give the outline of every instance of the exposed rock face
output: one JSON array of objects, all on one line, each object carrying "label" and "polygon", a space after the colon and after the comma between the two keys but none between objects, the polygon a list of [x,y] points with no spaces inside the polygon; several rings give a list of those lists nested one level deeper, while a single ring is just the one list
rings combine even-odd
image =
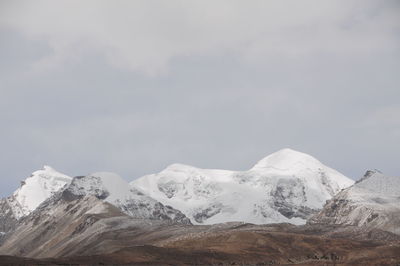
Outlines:
[{"label": "exposed rock face", "polygon": [[[142,244],[152,238],[163,239],[162,235],[156,233],[162,227],[169,227],[185,231],[185,227],[190,225],[186,216],[180,219],[172,219],[177,211],[171,208],[162,206],[156,208],[150,203],[151,211],[139,211],[140,219],[135,219],[121,210],[121,206],[116,206],[96,196],[105,194],[96,188],[92,187],[97,194],[93,195],[81,193],[74,195],[74,180],[71,187],[54,195],[40,205],[35,211],[19,220],[14,231],[10,232],[5,238],[0,248],[0,254],[17,256],[41,258],[46,257],[56,257],[74,255],[109,253],[122,247],[127,240],[137,245]],[[176,232],[172,231],[163,233],[171,237]],[[128,212],[133,214],[133,209],[128,207]],[[142,217],[143,214],[150,215],[146,218]],[[154,202],[157,207],[161,203]],[[80,177],[79,185],[83,181]],[[149,206],[135,206],[140,208]],[[153,232],[157,237],[151,236]],[[126,230],[127,235],[123,236]],[[109,191],[111,196],[113,191]],[[88,183],[93,184],[92,180]]]},{"label": "exposed rock face", "polygon": [[[17,219],[14,214],[12,208],[9,203],[7,199],[7,198],[0,200],[0,235],[1,233],[0,240],[3,235],[12,230],[17,222]],[[1,244],[1,239],[0,242]]]},{"label": "exposed rock face", "polygon": [[[87,176],[75,177],[63,186],[55,182],[47,183],[52,179],[49,175],[41,176],[33,175],[36,179],[33,185],[30,179],[23,186],[31,185],[34,189],[50,189],[50,193],[39,193],[40,197],[34,197],[39,191],[18,190],[13,196],[0,200],[0,254],[12,254],[18,256],[57,256],[67,254],[78,247],[85,246],[80,243],[89,237],[91,245],[95,245],[92,239],[101,238],[102,233],[105,233],[113,228],[135,224],[132,218],[143,219],[152,223],[156,221],[170,223],[191,224],[189,219],[185,215],[169,206],[166,206],[135,189],[130,187],[128,183],[115,174],[107,173],[98,173]],[[33,207],[27,199],[42,200],[44,195],[49,197],[31,212],[26,206]],[[21,197],[25,199],[24,205],[17,200]],[[21,212],[21,210],[29,210],[29,212]],[[56,192],[55,187],[61,187]]]},{"label": "exposed rock face", "polygon": [[[28,215],[20,218],[16,224],[16,228],[3,237],[3,242],[0,246],[0,255],[9,255],[18,257],[0,257],[0,264],[22,263],[47,265],[62,264],[148,264],[152,265],[179,264],[241,264],[279,264],[324,265],[328,264],[353,265],[395,264],[400,262],[400,235],[378,229],[355,225],[313,224],[298,226],[287,224],[258,225],[243,223],[226,223],[210,225],[191,225],[185,216],[180,220],[176,218],[179,212],[152,199],[138,190],[131,188],[113,174],[107,173],[96,173],[88,176],[74,178],[69,185],[51,196]],[[295,204],[297,199],[304,200],[305,183],[288,178],[279,180],[274,188],[268,192],[274,195],[276,205]],[[196,218],[200,221],[205,217],[214,217],[214,213],[227,207],[216,204],[205,210]],[[392,193],[395,189],[374,185],[376,189]],[[396,179],[388,179],[390,185],[395,185]],[[262,206],[256,207],[261,212],[266,209]],[[208,194],[199,189],[198,195]],[[372,198],[381,204],[383,199],[376,200],[376,196]],[[280,211],[289,216],[299,214],[287,213]],[[363,189],[371,185],[362,184]],[[122,183],[126,189],[121,188]],[[293,209],[293,205],[287,208]],[[303,211],[297,208],[297,212]]]},{"label": "exposed rock face", "polygon": [[392,232],[400,235],[400,177],[392,177],[386,176],[376,170],[373,171],[367,171],[363,178],[358,181],[353,186],[346,189],[337,194],[332,200],[328,201],[322,211],[312,217],[308,222],[311,223],[353,225],[370,228],[375,228]]},{"label": "exposed rock face", "polygon": [[45,251],[50,257],[58,254],[62,254],[72,248],[71,244],[76,245],[73,241],[75,238],[82,240],[86,236],[84,232],[93,226],[96,222],[102,218],[117,216],[126,216],[115,207],[92,196],[81,197],[74,199],[61,197],[61,193],[46,201],[33,212],[19,221],[15,230],[8,236],[0,247],[0,254],[10,254],[18,256],[35,257],[40,257]]},{"label": "exposed rock face", "polygon": [[0,202],[0,246],[1,246],[5,238],[7,237],[8,233],[14,230],[18,221],[14,215],[14,214],[11,207],[8,202],[7,199],[1,199]]},{"label": "exposed rock face", "polygon": [[185,214],[194,224],[210,224],[235,221],[241,221],[258,224],[284,222],[299,224],[304,224],[311,215],[322,209],[324,203],[342,189],[352,185],[353,181],[334,170],[328,167],[309,155],[289,149],[283,149],[261,160],[250,170],[241,172],[209,169],[201,169],[190,166],[178,164],[173,164],[160,173],[146,176],[133,181],[131,185],[164,204],[169,205]]},{"label": "exposed rock face", "polygon": [[42,204],[49,200],[54,202],[60,200],[72,201],[77,200],[85,196],[93,196],[100,200],[110,203],[121,210],[126,214],[134,218],[138,218],[158,220],[166,220],[179,223],[190,224],[190,220],[185,215],[169,206],[166,206],[130,186],[127,182],[115,174],[109,173],[96,173],[91,175],[72,178],[58,172],[49,166],[45,166],[43,170],[36,171],[31,176],[21,183],[22,185],[12,196],[0,200],[0,243],[7,237],[8,233],[12,231],[16,228],[18,221],[28,216]]},{"label": "exposed rock face", "polygon": [[126,214],[134,218],[162,220],[168,220],[179,223],[190,224],[190,220],[183,214],[179,211],[169,206],[166,206],[146,195],[137,189],[130,187],[128,183],[116,174],[110,173],[96,173],[86,176],[75,177],[69,186],[63,191],[64,197],[73,199],[88,195],[94,196],[99,199],[114,205]]},{"label": "exposed rock face", "polygon": [[[278,181],[275,189],[271,191],[271,195],[273,199],[273,207],[281,214],[289,219],[296,218],[300,218],[305,219],[309,218],[312,214],[318,211],[309,207],[305,206],[307,200],[304,183],[300,180],[296,179],[292,180],[282,179]],[[299,205],[299,201],[301,202]]]}]

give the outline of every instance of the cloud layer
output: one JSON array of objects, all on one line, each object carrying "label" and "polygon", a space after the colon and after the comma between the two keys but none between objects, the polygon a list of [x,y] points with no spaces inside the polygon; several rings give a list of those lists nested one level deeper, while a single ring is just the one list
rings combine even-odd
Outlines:
[{"label": "cloud layer", "polygon": [[37,68],[45,68],[63,64],[67,60],[73,60],[85,53],[94,51],[105,56],[112,65],[126,70],[142,72],[149,75],[155,75],[168,71],[168,67],[174,57],[199,56],[212,56],[226,54],[234,55],[240,60],[263,64],[272,56],[292,58],[321,54],[362,55],[398,48],[396,41],[399,22],[398,13],[399,9],[395,2],[385,1],[386,5],[376,1],[347,1],[345,4],[339,1],[246,1],[157,1],[151,0],[144,3],[140,1],[48,1],[9,1],[2,5],[1,24],[17,30],[31,38],[45,40],[53,52],[37,62]]},{"label": "cloud layer", "polygon": [[4,125],[0,133],[1,148],[0,165],[2,172],[0,193],[7,194],[17,187],[18,181],[45,163],[72,176],[102,170],[116,171],[128,179],[160,170],[171,163],[178,162],[204,167],[245,170],[262,157],[280,148],[291,147],[311,154],[353,178],[358,178],[367,168],[378,168],[389,174],[398,174],[400,170],[397,161],[400,147],[399,60],[400,5],[395,1],[149,1],[3,1],[0,5],[0,122]]}]

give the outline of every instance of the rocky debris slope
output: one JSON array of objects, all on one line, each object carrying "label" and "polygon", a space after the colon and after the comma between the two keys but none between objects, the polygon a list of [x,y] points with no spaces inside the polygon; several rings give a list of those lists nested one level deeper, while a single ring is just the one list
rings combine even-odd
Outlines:
[{"label": "rocky debris slope", "polygon": [[[140,201],[136,202],[130,197],[126,198],[133,207],[138,208],[137,204],[143,204],[143,210],[135,215],[141,219],[135,219],[131,216],[135,209],[124,210],[121,206],[116,206],[108,202],[107,198],[113,199],[113,191],[104,188],[100,189],[97,182],[93,187],[92,177],[99,177],[99,173],[86,177],[90,179],[90,187],[82,187],[84,177],[76,177],[67,189],[59,192],[48,199],[29,215],[20,219],[16,225],[16,229],[8,234],[0,247],[0,254],[17,256],[41,258],[46,257],[56,257],[80,254],[99,254],[108,253],[121,247],[128,241],[138,244],[150,240],[152,231],[158,229],[157,224],[164,228],[173,225],[183,228],[190,225],[187,218],[182,219],[175,210],[166,209],[162,206],[157,210],[152,204],[160,204],[151,199],[149,204],[147,196],[139,196]],[[170,210],[173,215],[168,217]],[[127,239],[123,240],[126,233]],[[156,238],[161,238],[159,233]],[[170,231],[169,236],[174,233]],[[146,210],[147,206],[151,209]]]},{"label": "rocky debris slope", "polygon": [[63,197],[54,201],[48,200],[33,212],[19,221],[15,230],[9,234],[0,247],[0,254],[30,257],[39,257],[43,252],[47,252],[50,257],[54,256],[65,251],[73,247],[75,238],[84,238],[83,232],[91,226],[102,217],[104,218],[114,216],[125,216],[117,208],[92,196],[75,199],[67,198]]},{"label": "rocky debris slope", "polygon": [[400,177],[387,176],[376,170],[371,171],[367,171],[363,178],[358,181],[352,186],[340,192],[326,204],[322,211],[310,218],[309,223],[350,225],[354,225],[371,229],[374,228],[400,234]]},{"label": "rocky debris slope", "polygon": [[133,181],[131,185],[164,204],[169,205],[185,214],[194,224],[212,224],[233,221],[241,221],[259,224],[279,222],[287,222],[295,224],[304,224],[311,215],[322,209],[324,203],[342,189],[352,185],[353,181],[334,170],[324,165],[316,159],[309,155],[289,149],[283,149],[259,161],[254,167],[247,171],[239,172],[223,170],[201,169],[185,165],[177,164],[171,165],[161,172],[157,174],[148,175]]},{"label": "rocky debris slope", "polygon": [[[1,258],[8,263],[39,263],[46,265],[61,263],[94,264],[149,264],[154,265],[177,264],[214,264],[218,263],[277,264],[322,264],[358,265],[393,264],[400,261],[400,236],[392,233],[376,229],[348,225],[322,224],[310,224],[298,226],[291,224],[279,224],[257,225],[240,222],[208,225],[192,225],[182,221],[153,214],[154,207],[150,203],[150,209],[137,213],[137,218],[133,218],[132,211],[124,208],[130,201],[134,207],[148,201],[149,197],[136,190],[132,190],[125,184],[125,190],[120,188],[124,181],[109,173],[97,173],[83,177],[75,177],[68,186],[53,195],[28,215],[18,220],[16,229],[8,234],[0,248],[0,255],[15,256]],[[150,198],[151,203],[158,202]],[[21,259],[28,256],[33,259]]]},{"label": "rocky debris slope", "polygon": [[76,199],[87,195],[91,195],[96,197],[115,206],[131,217],[136,218],[166,220],[181,223],[190,224],[190,220],[185,215],[169,206],[166,206],[146,195],[134,188],[130,187],[130,184],[117,175],[112,173],[97,173],[86,176],[72,178],[58,172],[49,166],[45,166],[43,170],[36,171],[31,176],[21,183],[21,187],[9,197],[0,200],[0,244],[8,233],[14,230],[20,220],[28,216],[40,206],[44,202],[48,200],[56,201],[60,199],[60,193],[63,193],[64,198]]},{"label": "rocky debris slope", "polygon": [[89,250],[85,244],[96,245],[99,241],[92,240],[101,238],[102,234],[110,230],[115,230],[119,225],[123,228],[127,226],[138,226],[133,218],[139,219],[151,224],[158,221],[172,224],[191,225],[190,220],[180,212],[168,206],[164,205],[135,189],[130,187],[128,183],[115,174],[102,172],[74,178],[66,185],[47,199],[28,215],[24,216],[17,220],[13,230],[9,231],[1,240],[0,253],[31,257],[50,256],[48,257],[70,254],[71,249],[76,251],[77,247],[81,247],[85,250]]},{"label": "rocky debris slope", "polygon": [[[255,225],[242,223],[232,223],[213,225],[192,226],[172,224],[161,221],[135,220],[125,216],[113,216],[103,213],[103,217],[95,216],[99,219],[94,223],[85,227],[73,224],[69,230],[64,230],[60,232],[75,231],[78,227],[81,232],[71,239],[57,240],[41,247],[35,247],[37,253],[27,253],[34,254],[36,258],[53,257],[53,259],[39,260],[43,265],[59,263],[76,263],[93,265],[116,264],[160,265],[215,264],[286,265],[290,264],[307,265],[393,265],[400,262],[400,246],[399,237],[395,235],[391,240],[377,240],[364,234],[365,239],[354,239],[359,233],[359,228],[350,226],[345,228],[330,226],[322,228],[316,225],[298,226],[287,224]],[[26,251],[28,246],[21,245],[22,251]],[[7,257],[8,262],[19,259]],[[334,232],[342,232],[342,236],[338,237]],[[95,230],[99,233],[92,235]]]},{"label": "rocky debris slope", "polygon": [[17,222],[17,218],[15,216],[13,212],[13,210],[9,203],[7,198],[5,198],[0,200],[0,243],[3,236],[14,228]]}]

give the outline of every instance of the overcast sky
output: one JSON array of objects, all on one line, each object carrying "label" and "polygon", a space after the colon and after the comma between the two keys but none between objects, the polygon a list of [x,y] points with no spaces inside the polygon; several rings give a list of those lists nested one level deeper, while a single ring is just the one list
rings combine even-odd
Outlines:
[{"label": "overcast sky", "polygon": [[7,196],[18,187],[20,181],[45,164],[71,176],[82,175],[97,171],[113,171],[129,180],[161,170],[171,163],[179,162],[205,168],[245,170],[270,153],[288,147],[308,153],[353,179],[359,178],[367,169],[376,168],[390,175],[400,175],[400,1],[351,1],[219,1],[152,1],[4,1],[0,0],[0,196]]}]

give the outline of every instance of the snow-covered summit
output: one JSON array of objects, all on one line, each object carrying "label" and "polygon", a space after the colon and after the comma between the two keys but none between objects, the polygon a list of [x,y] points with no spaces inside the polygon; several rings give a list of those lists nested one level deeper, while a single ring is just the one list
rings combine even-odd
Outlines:
[{"label": "snow-covered summit", "polygon": [[268,169],[270,168],[279,170],[284,171],[290,170],[294,170],[298,168],[309,167],[320,167],[322,163],[315,158],[305,153],[293,150],[293,149],[286,148],[278,151],[264,158],[258,162],[256,164],[251,170]]},{"label": "snow-covered summit", "polygon": [[15,191],[9,199],[9,203],[13,206],[13,211],[16,218],[19,218],[23,216],[27,215],[34,210],[44,201],[50,197],[55,193],[71,182],[72,178],[68,176],[57,171],[49,166],[44,166],[42,170],[35,171],[32,175],[25,180],[21,182],[21,187]]},{"label": "snow-covered summit", "polygon": [[25,180],[21,182],[21,187],[14,192],[12,196],[0,200],[0,207],[3,211],[0,215],[0,231],[7,231],[11,230],[17,221],[37,210],[39,206],[43,206],[56,205],[58,201],[67,200],[67,201],[80,199],[89,196],[94,196],[98,199],[111,204],[118,208],[130,216],[137,218],[167,220],[181,223],[190,224],[190,220],[185,215],[169,206],[165,206],[159,202],[143,193],[139,190],[130,186],[129,183],[116,174],[107,172],[101,172],[95,173],[85,176],[79,176],[72,178],[57,171],[49,166],[44,166],[42,170],[35,171],[32,175]]},{"label": "snow-covered summit", "polygon": [[376,170],[368,170],[362,179],[356,182],[355,187],[366,190],[370,192],[387,196],[400,196],[400,177],[390,176],[384,175],[381,171],[374,169]]},{"label": "snow-covered summit", "polygon": [[131,185],[142,190],[147,194],[161,202],[170,205],[186,214],[195,223],[201,223],[208,224],[233,221],[242,221],[254,223],[289,222],[300,224],[305,223],[305,219],[314,212],[322,208],[324,202],[340,190],[353,184],[353,181],[336,171],[324,165],[316,159],[309,155],[289,149],[283,149],[264,158],[248,171],[234,171],[210,169],[202,169],[180,164],[174,164],[157,174],[148,175],[133,181]]},{"label": "snow-covered summit", "polygon": [[94,173],[87,176],[83,176],[75,177],[67,190],[71,192],[75,195],[93,195],[99,198],[105,199],[109,202],[113,202],[120,199],[124,199],[131,195],[131,189],[126,181],[118,175],[114,173],[108,172],[97,172],[99,173]]}]

